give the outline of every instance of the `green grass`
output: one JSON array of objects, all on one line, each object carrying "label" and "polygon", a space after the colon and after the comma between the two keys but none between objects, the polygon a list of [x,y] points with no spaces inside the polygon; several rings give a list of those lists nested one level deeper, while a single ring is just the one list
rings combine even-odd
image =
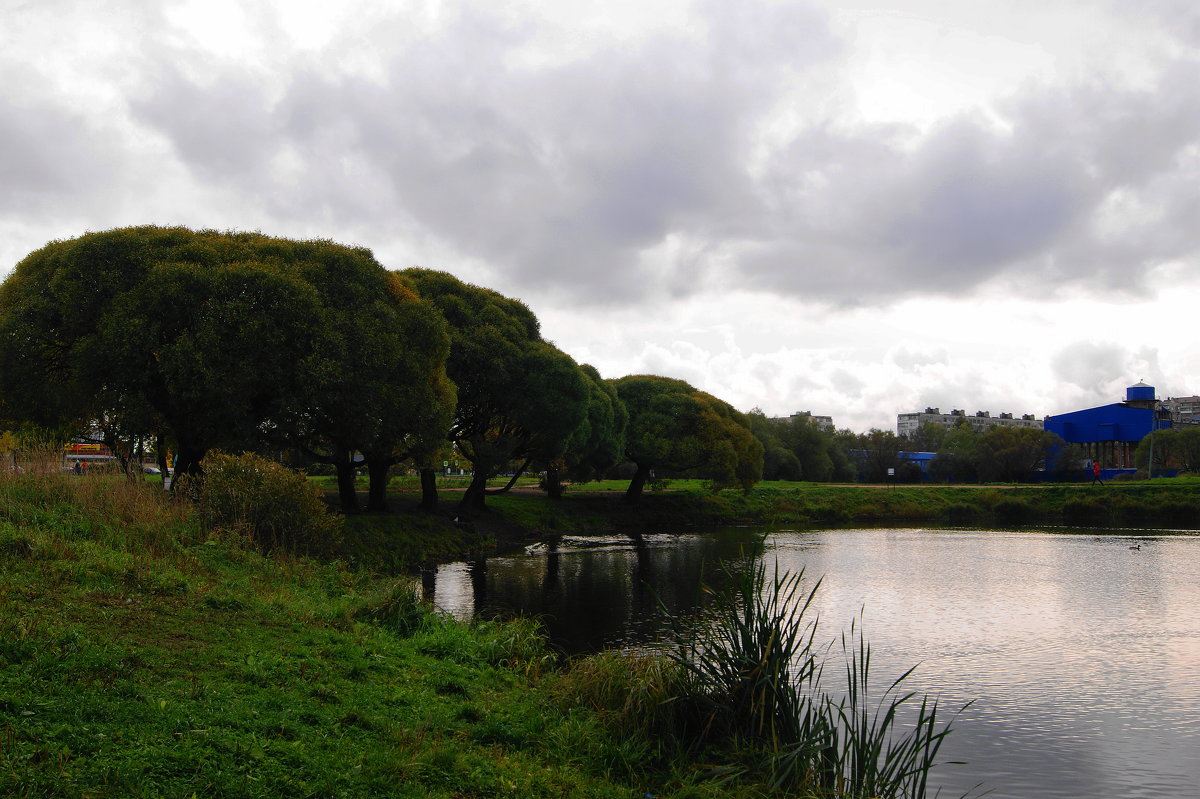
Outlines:
[{"label": "green grass", "polygon": [[403,589],[367,570],[283,556],[265,557],[232,541],[204,537],[189,510],[156,493],[142,496],[145,524],[113,516],[117,502],[101,498],[108,492],[138,495],[119,481],[83,483],[47,480],[0,483],[0,796],[47,796],[629,796],[634,790],[588,770],[594,764],[564,765],[538,743],[543,732],[563,723],[564,711],[548,703],[530,678],[550,657],[528,624],[459,625],[419,608],[417,622],[397,631],[393,614],[372,612],[395,604]]},{"label": "green grass", "polygon": [[[917,523],[1000,526],[1031,524],[1170,526],[1200,528],[1200,477],[1191,476],[1147,481],[1114,481],[1101,487],[1086,484],[912,485],[831,485],[762,481],[747,493],[737,490],[709,491],[700,480],[672,479],[661,491],[647,491],[637,506],[628,508],[622,501],[628,480],[606,480],[568,486],[561,501],[552,500],[536,489],[535,478],[523,478],[519,492],[488,496],[486,513],[471,519],[481,534],[505,541],[525,541],[559,534],[747,524],[838,525],[854,523]],[[411,523],[396,516],[412,518],[420,494],[415,475],[392,478],[389,504],[399,512],[389,521],[372,523],[399,532],[411,528]],[[443,513],[454,516],[468,478],[448,478],[438,482]],[[497,488],[505,482],[497,479],[490,484]],[[423,543],[407,548],[414,553]]]},{"label": "green grass", "polygon": [[[409,796],[434,797],[760,797],[777,795],[768,769],[746,768],[741,747],[708,746],[701,761],[663,743],[653,729],[613,725],[614,712],[578,681],[587,669],[629,708],[652,712],[671,703],[673,666],[659,659],[629,668],[613,654],[607,671],[593,662],[565,663],[548,650],[534,621],[463,623],[441,617],[419,602],[410,584],[363,560],[327,562],[255,550],[242,536],[202,527],[190,505],[152,487],[111,479],[51,475],[0,480],[0,795],[17,797],[116,796],[275,797]],[[388,516],[348,518],[347,536],[389,538]],[[714,763],[737,764],[737,780],[714,780]],[[438,520],[427,520],[430,537],[442,529]]]},{"label": "green grass", "polygon": [[[202,527],[191,506],[150,485],[115,478],[33,475],[0,479],[0,796],[427,796],[712,797],[900,795],[877,783],[848,781],[854,772],[906,779],[921,772],[887,763],[920,763],[939,731],[931,722],[891,760],[876,757],[890,748],[888,709],[903,693],[887,695],[882,704],[821,705],[823,730],[834,730],[845,745],[815,768],[792,723],[798,708],[743,713],[749,725],[724,726],[731,715],[697,715],[733,701],[681,660],[603,655],[565,664],[547,650],[533,622],[458,624],[431,613],[398,575],[410,564],[448,559],[491,547],[497,529],[515,538],[543,537],[569,531],[638,530],[734,522],[992,519],[1195,523],[1199,516],[1195,478],[1088,486],[868,488],[764,483],[751,492],[707,492],[697,483],[678,481],[632,508],[620,501],[620,485],[604,483],[572,488],[560,502],[535,494],[489,496],[489,511],[471,526],[454,525],[445,517],[404,512],[347,517],[340,559],[328,562],[254,550],[242,535]],[[754,657],[781,686],[783,654],[721,658],[739,680]],[[865,684],[870,652],[850,639],[846,671],[850,686]]]}]

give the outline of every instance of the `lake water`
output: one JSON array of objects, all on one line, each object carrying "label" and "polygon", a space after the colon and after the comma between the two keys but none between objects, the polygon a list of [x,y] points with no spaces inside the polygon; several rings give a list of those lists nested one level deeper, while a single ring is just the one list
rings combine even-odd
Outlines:
[{"label": "lake water", "polygon": [[876,677],[893,678],[918,663],[908,689],[940,697],[943,710],[974,702],[957,717],[940,759],[968,764],[939,766],[931,783],[955,797],[980,784],[995,799],[1200,797],[1200,536],[1129,530],[1086,535],[1077,532],[886,529],[769,532],[737,529],[697,535],[650,535],[640,552],[623,539],[574,539],[477,564],[449,564],[426,576],[425,591],[439,607],[458,616],[515,612],[542,617],[553,640],[571,653],[652,645],[660,635],[658,603],[679,614],[693,610],[699,577],[719,586],[723,578],[722,563],[745,564],[758,552],[771,564],[823,580],[814,605],[820,615],[820,640],[833,641],[861,614]]}]

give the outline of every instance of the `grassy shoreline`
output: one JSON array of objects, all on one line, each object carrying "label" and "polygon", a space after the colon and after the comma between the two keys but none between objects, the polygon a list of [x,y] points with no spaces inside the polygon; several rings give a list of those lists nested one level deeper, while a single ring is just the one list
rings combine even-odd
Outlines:
[{"label": "grassy shoreline", "polygon": [[431,516],[415,512],[419,494],[402,485],[391,493],[392,513],[352,516],[346,521],[356,543],[348,558],[409,565],[475,556],[560,535],[655,532],[746,524],[802,526],[833,526],[882,523],[993,526],[1034,524],[1100,527],[1155,527],[1200,529],[1200,478],[1187,477],[1103,485],[1072,484],[943,486],[939,485],[888,486],[763,483],[748,493],[737,491],[706,492],[698,481],[674,481],[667,490],[648,493],[634,507],[622,502],[624,482],[610,481],[572,488],[558,501],[531,487],[487,498],[488,510],[459,525],[452,524],[460,494],[451,489],[441,492],[442,514]]},{"label": "grassy shoreline", "polygon": [[395,583],[343,565],[282,556],[266,557],[231,539],[204,536],[186,511],[118,485],[111,501],[85,489],[52,485],[3,486],[0,507],[0,796],[185,796],[240,797],[355,796],[628,796],[632,793],[589,760],[586,767],[534,745],[542,735],[566,735],[569,713],[546,701],[525,672],[543,654],[531,629],[496,625],[460,625],[432,616],[406,636],[370,619],[371,608],[386,605]]},{"label": "grassy shoreline", "polygon": [[[637,507],[624,506],[614,485],[571,491],[559,502],[534,492],[489,497],[489,511],[464,524],[452,522],[454,491],[446,491],[444,515],[412,513],[417,497],[399,487],[393,513],[348,517],[346,550],[333,562],[258,552],[235,532],[203,528],[193,507],[145,484],[55,474],[0,478],[0,795],[19,797],[146,796],[247,797],[427,796],[432,797],[662,797],[724,799],[783,795],[756,745],[731,739],[690,748],[643,721],[679,700],[679,679],[668,663],[606,654],[568,663],[547,649],[534,622],[454,623],[413,602],[405,568],[566,533],[673,529],[735,523],[826,524],[833,520],[932,522],[964,513],[1000,515],[1029,507],[1042,519],[1103,512],[1106,518],[1197,519],[1196,481],[1109,487],[878,488],[765,485],[750,493],[709,493],[686,483],[649,496]],[[829,797],[814,787],[785,794]]]}]

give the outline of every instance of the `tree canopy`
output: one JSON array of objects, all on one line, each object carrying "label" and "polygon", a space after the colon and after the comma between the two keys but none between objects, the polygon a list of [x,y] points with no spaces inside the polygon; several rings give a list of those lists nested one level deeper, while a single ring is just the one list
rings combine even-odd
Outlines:
[{"label": "tree canopy", "polygon": [[298,442],[329,452],[401,446],[405,437],[425,438],[446,419],[452,392],[442,370],[448,342],[440,316],[387,274],[368,251],[324,241],[298,242],[261,235],[146,226],[113,230],[49,244],[25,258],[0,287],[0,391],[6,416],[48,425],[102,422],[128,428],[166,429],[178,454],[177,471],[198,474],[204,453],[215,447],[249,448],[266,440]]},{"label": "tree canopy", "polygon": [[[362,453],[370,474],[369,510],[385,509],[388,469],[396,462],[433,448],[444,436],[453,410],[455,391],[444,369],[450,343],[446,325],[437,309],[420,299],[398,276],[383,269],[366,250],[323,249],[293,259],[301,276],[316,289],[321,301],[321,314],[314,322],[321,335],[321,344],[304,369],[303,392],[297,395],[278,431],[280,440],[300,447],[311,458],[335,465],[341,503],[345,510],[357,509],[355,487],[356,453]],[[309,243],[288,243],[295,250],[310,248]]]},{"label": "tree canopy", "polygon": [[1168,428],[1155,431],[1152,440],[1149,435],[1142,439],[1135,453],[1135,461],[1139,468],[1147,469],[1150,456],[1151,442],[1153,447],[1154,469],[1156,474],[1163,468],[1175,468],[1194,473],[1200,472],[1200,427],[1188,426],[1176,428]]},{"label": "tree canopy", "polygon": [[652,469],[661,468],[703,477],[717,487],[740,485],[747,490],[762,477],[763,446],[754,436],[744,415],[725,402],[693,387],[682,380],[650,375],[632,375],[614,381],[618,397],[623,401],[630,416],[626,436],[626,458],[637,466],[625,498],[632,502],[639,498]]},{"label": "tree canopy", "polygon": [[196,472],[206,450],[255,437],[260,424],[282,411],[285,400],[300,390],[299,365],[311,358],[319,336],[310,321],[319,314],[319,296],[272,252],[272,240],[258,234],[229,234],[173,228],[143,227],[114,230],[51,243],[24,259],[0,288],[0,392],[11,415],[50,425],[104,416],[166,426],[173,436],[182,472]]},{"label": "tree canopy", "polygon": [[589,397],[584,422],[576,430],[567,444],[565,459],[568,474],[575,480],[589,480],[599,478],[624,457],[626,428],[628,424],[628,412],[612,384],[602,379],[598,371],[588,363],[580,366],[588,387]]},{"label": "tree canopy", "polygon": [[536,317],[524,304],[492,290],[468,284],[444,272],[415,268],[399,273],[423,297],[439,309],[450,328],[450,348],[447,371],[458,388],[458,399],[448,437],[473,464],[474,476],[461,504],[466,508],[482,508],[487,490],[486,482],[514,461],[527,465],[533,459],[548,461],[561,457],[573,435],[585,421],[589,398],[587,380],[574,360],[542,338]]},{"label": "tree canopy", "polygon": [[824,431],[810,416],[799,414],[784,418],[770,418],[757,408],[746,414],[747,421],[764,448],[763,480],[806,481],[852,480],[855,476],[855,470],[847,454],[832,432]]},{"label": "tree canopy", "polygon": [[1056,434],[1033,428],[995,425],[982,432],[976,432],[964,421],[947,433],[937,454],[930,464],[930,474],[936,479],[957,482],[970,482],[976,480],[987,482],[1008,482],[1028,480],[1036,469],[1065,444]]},{"label": "tree canopy", "polygon": [[26,257],[0,287],[0,420],[90,430],[106,440],[132,442],[152,437],[175,451],[177,473],[197,474],[209,449],[288,448],[335,467],[343,508],[356,509],[355,470],[365,463],[371,478],[369,509],[384,508],[389,467],[409,458],[421,465],[424,505],[437,501],[431,463],[449,445],[472,463],[474,475],[462,505],[481,508],[491,476],[535,464],[546,469],[548,489],[563,475],[587,481],[625,459],[637,468],[626,498],[637,499],[652,469],[706,479],[712,487],[751,486],[763,476],[764,457],[774,477],[832,479],[849,466],[832,437],[804,419],[777,420],[742,412],[681,380],[644,374],[608,381],[543,338],[537,318],[523,302],[437,271],[417,268],[388,273],[367,250],[324,241],[296,241],[249,233],[141,226],[106,231],[50,243]]},{"label": "tree canopy", "polygon": [[976,453],[978,460],[978,472],[981,480],[991,482],[1011,482],[1028,480],[1053,451],[1064,444],[1064,440],[1055,433],[1033,428],[996,425],[979,435]]}]

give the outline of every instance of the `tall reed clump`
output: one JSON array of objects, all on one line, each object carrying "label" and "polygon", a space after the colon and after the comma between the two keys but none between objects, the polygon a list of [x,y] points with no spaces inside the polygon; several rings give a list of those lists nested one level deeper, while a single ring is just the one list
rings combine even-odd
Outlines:
[{"label": "tall reed clump", "polygon": [[[943,741],[950,731],[949,725],[938,725],[938,701],[903,690],[902,684],[914,672],[911,668],[890,684],[875,703],[870,702],[870,672],[871,650],[859,630],[853,629],[841,638],[845,660],[846,694],[835,703],[825,696],[826,715],[834,731],[829,745],[825,787],[834,787],[834,796],[919,798],[927,796],[928,776]],[[906,712],[909,718],[906,722],[900,715]]]},{"label": "tall reed clump", "polygon": [[844,639],[846,690],[830,693],[821,685],[827,648],[815,644],[817,624],[810,609],[820,582],[805,592],[802,573],[771,575],[761,562],[732,578],[730,589],[714,593],[708,617],[700,625],[677,626],[671,657],[685,675],[676,700],[680,744],[694,752],[711,745],[745,752],[751,765],[726,768],[729,778],[752,769],[764,774],[776,789],[809,792],[815,796],[891,799],[918,799],[926,795],[928,773],[950,728],[938,723],[938,702],[901,691],[911,670],[896,680],[872,703],[870,689],[870,649],[855,628]]}]

